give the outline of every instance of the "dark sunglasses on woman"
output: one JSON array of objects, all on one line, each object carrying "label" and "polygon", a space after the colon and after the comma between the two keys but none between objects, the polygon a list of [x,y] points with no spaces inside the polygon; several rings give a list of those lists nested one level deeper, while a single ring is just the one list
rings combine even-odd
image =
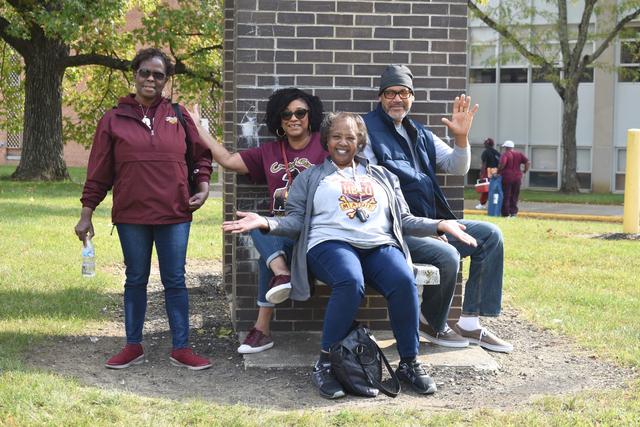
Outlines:
[{"label": "dark sunglasses on woman", "polygon": [[309,110],[301,108],[300,108],[293,111],[285,110],[280,113],[280,116],[282,120],[290,120],[294,114],[296,118],[301,120],[302,119],[306,116],[309,111]]},{"label": "dark sunglasses on woman", "polygon": [[148,69],[144,68],[140,68],[137,72],[140,77],[147,79],[151,74],[156,81],[161,81],[163,80],[167,77],[164,73],[156,71],[152,71]]}]

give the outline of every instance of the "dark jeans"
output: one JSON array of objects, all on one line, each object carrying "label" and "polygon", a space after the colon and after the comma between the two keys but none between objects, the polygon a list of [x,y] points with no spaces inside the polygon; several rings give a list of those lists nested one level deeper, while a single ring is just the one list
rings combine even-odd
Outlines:
[{"label": "dark jeans", "polygon": [[126,277],[124,295],[124,312],[127,343],[141,343],[147,303],[147,286],[150,269],[152,249],[154,242],[159,263],[161,280],[164,287],[165,305],[171,331],[173,348],[175,349],[188,347],[189,325],[189,315],[188,294],[185,282],[185,263],[190,226],[190,222],[176,224],[158,225],[117,224],[118,233],[124,257]]},{"label": "dark jeans", "polygon": [[401,357],[415,357],[418,353],[418,330],[419,312],[417,290],[414,277],[401,250],[393,246],[381,246],[370,249],[358,249],[343,241],[328,241],[317,245],[308,251],[307,256],[308,266],[314,276],[331,287],[331,293],[325,312],[321,348],[326,351],[334,344],[346,337],[354,320],[365,293],[365,281],[380,293],[387,301],[391,326],[397,342],[397,348]]},{"label": "dark jeans", "polygon": [[503,177],[502,187],[503,185],[503,203],[501,213],[504,217],[517,215],[518,211],[518,203],[519,195],[521,184],[521,180],[519,179],[515,181],[506,181]]},{"label": "dark jeans", "polygon": [[275,307],[275,304],[269,303],[266,299],[266,294],[269,289],[269,284],[274,275],[268,266],[272,260],[282,255],[289,266],[293,248],[295,242],[288,238],[266,234],[258,230],[252,230],[250,234],[253,240],[254,246],[260,255],[259,263],[258,286],[258,299],[257,304],[261,307]]},{"label": "dark jeans", "polygon": [[462,310],[463,314],[490,316],[496,316],[500,313],[503,277],[503,238],[500,229],[493,224],[487,222],[460,220],[466,227],[466,232],[475,238],[478,244],[475,248],[462,243],[449,234],[447,236],[449,243],[431,237],[421,238],[406,236],[405,239],[411,252],[413,262],[431,264],[440,269],[440,286],[423,286],[422,313],[433,328],[438,331],[443,331],[455,289],[460,259],[466,257],[471,257],[469,278],[466,283]]}]

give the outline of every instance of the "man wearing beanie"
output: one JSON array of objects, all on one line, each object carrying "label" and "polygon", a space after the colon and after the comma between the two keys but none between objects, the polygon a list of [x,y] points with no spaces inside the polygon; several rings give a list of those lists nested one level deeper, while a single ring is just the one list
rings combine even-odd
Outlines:
[{"label": "man wearing beanie", "polygon": [[[470,162],[469,131],[478,106],[471,107],[471,99],[464,95],[454,98],[452,118],[441,119],[455,139],[454,148],[450,147],[425,127],[408,117],[414,98],[413,76],[409,68],[403,65],[388,65],[380,78],[379,101],[377,108],[364,116],[370,140],[365,153],[372,162],[382,165],[398,176],[404,196],[413,215],[439,219],[456,219],[436,179],[436,166],[446,173],[464,175],[469,171]],[[424,286],[420,320],[420,334],[434,344],[449,347],[466,347],[471,342],[492,351],[511,352],[513,347],[480,324],[479,316],[499,316],[501,306],[503,263],[503,241],[501,232],[495,225],[485,222],[461,220],[466,232],[475,238],[479,245],[473,248],[448,235],[444,239],[405,237],[414,262],[433,264],[440,269],[440,286]],[[455,288],[460,259],[468,256],[471,260],[469,277],[466,283],[461,318],[451,329],[446,323]]]}]

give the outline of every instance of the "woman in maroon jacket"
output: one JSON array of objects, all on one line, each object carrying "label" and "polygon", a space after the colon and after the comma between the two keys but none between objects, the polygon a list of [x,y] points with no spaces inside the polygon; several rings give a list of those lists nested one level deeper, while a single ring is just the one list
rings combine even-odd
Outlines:
[{"label": "woman in maroon jacket", "polygon": [[[186,123],[186,130],[181,124],[170,101],[162,97],[162,92],[169,76],[173,75],[174,67],[169,58],[159,49],[150,48],[139,51],[132,62],[136,92],[120,99],[117,107],[107,112],[98,123],[88,165],[86,181],[81,199],[82,212],[74,231],[82,242],[94,235],[92,214],[109,189],[113,188],[112,221],[117,227],[125,262],[124,316],[127,343],[121,351],[106,362],[106,368],[120,369],[144,362],[142,332],[145,316],[152,247],[155,243],[161,278],[165,292],[165,303],[172,335],[173,349],[169,358],[172,364],[195,370],[207,369],[212,365],[208,360],[194,354],[188,343],[189,328],[188,297],[185,281],[185,260],[192,213],[203,205],[208,196],[212,157],[211,152],[198,136],[197,128],[184,108],[180,107]],[[192,157],[197,170],[197,191],[190,197],[187,177],[185,132],[189,134],[192,145]]]}]

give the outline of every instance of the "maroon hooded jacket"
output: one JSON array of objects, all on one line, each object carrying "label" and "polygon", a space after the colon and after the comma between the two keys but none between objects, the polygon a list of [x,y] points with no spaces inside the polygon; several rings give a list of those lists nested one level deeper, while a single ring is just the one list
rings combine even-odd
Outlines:
[{"label": "maroon hooded jacket", "polygon": [[[188,207],[189,192],[187,179],[185,130],[177,118],[169,100],[160,97],[146,111],[146,116],[152,119],[152,130],[142,122],[143,112],[141,105],[134,99],[134,94],[120,99],[117,107],[105,113],[97,127],[87,169],[87,177],[81,200],[83,206],[94,210],[104,198],[109,190],[113,187],[112,223],[121,223],[159,225],[186,222],[193,219]],[[209,181],[212,169],[212,154],[204,142],[200,139],[195,124],[184,108],[180,106],[192,144],[194,166],[199,169],[197,182]]]}]

